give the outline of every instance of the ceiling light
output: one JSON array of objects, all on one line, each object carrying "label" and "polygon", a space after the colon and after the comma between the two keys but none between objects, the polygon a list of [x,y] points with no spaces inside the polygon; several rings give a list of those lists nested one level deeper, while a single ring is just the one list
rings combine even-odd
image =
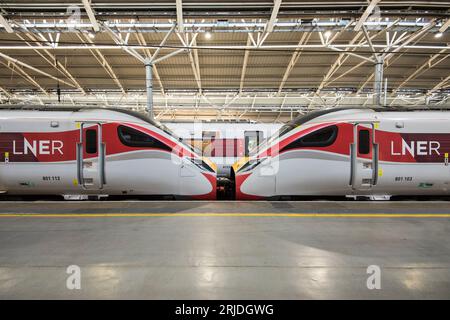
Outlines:
[{"label": "ceiling light", "polygon": [[211,39],[212,38],[212,34],[210,32],[206,32],[204,36],[205,36],[205,39]]},{"label": "ceiling light", "polygon": [[95,38],[95,34],[90,32],[88,34],[89,38],[94,39]]},{"label": "ceiling light", "polygon": [[329,38],[331,35],[332,34],[331,31],[326,31],[324,34],[326,38]]},{"label": "ceiling light", "polygon": [[439,32],[435,34],[435,38],[441,38],[443,35],[443,33]]}]

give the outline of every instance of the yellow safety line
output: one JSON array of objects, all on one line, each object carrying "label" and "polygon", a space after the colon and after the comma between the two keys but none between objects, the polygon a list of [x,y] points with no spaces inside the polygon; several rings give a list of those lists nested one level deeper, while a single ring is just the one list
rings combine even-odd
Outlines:
[{"label": "yellow safety line", "polygon": [[286,217],[309,218],[450,218],[450,214],[439,213],[435,214],[417,213],[419,214],[377,213],[278,213],[273,213],[97,213],[75,214],[69,213],[65,214],[61,213],[50,214],[32,213],[10,213],[0,214],[0,218],[13,217],[59,218],[87,218],[110,217]]}]

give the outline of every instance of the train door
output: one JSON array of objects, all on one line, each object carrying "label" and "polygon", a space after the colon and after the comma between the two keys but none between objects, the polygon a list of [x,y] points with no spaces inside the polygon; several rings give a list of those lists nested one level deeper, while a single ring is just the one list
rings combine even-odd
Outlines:
[{"label": "train door", "polygon": [[103,189],[104,184],[106,183],[105,176],[105,154],[106,156],[105,144],[102,139],[102,123],[84,122],[80,124],[80,139],[77,145],[77,167],[78,181],[84,190],[98,190]]},{"label": "train door", "polygon": [[353,142],[350,146],[350,158],[351,162],[350,185],[353,191],[364,191],[370,190],[377,184],[378,174],[379,145],[376,139],[376,133],[377,123],[369,122],[353,123]]}]

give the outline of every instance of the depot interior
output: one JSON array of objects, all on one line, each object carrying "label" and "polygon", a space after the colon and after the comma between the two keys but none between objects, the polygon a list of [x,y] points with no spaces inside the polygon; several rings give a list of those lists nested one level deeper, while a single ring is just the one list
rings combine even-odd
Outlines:
[{"label": "depot interior", "polygon": [[[366,108],[444,110],[450,108],[450,1],[406,1],[370,0],[366,1],[270,0],[241,1],[165,0],[154,1],[74,0],[0,1],[0,110],[19,108],[44,110],[54,108],[109,110],[113,108],[140,113],[171,129],[184,141],[211,158],[230,156],[234,159],[222,168],[223,187],[235,161],[245,157],[290,121],[313,112],[335,108]],[[161,198],[78,199],[18,198],[0,200],[0,298],[45,298],[252,299],[387,299],[448,298],[450,294],[450,244],[448,199],[412,197],[385,200],[322,197],[237,201],[221,188],[220,200],[184,201]],[[76,265],[82,269],[81,288],[66,289],[67,266]],[[368,277],[372,275],[369,266],[379,266],[382,281],[370,287]],[[243,127],[241,136],[232,136],[226,144],[225,131]]]}]

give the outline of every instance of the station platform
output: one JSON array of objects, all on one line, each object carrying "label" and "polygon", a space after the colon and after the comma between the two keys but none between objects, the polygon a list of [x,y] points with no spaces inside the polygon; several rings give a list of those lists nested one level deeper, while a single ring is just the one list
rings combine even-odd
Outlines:
[{"label": "station platform", "polygon": [[[450,292],[450,203],[443,201],[294,201],[279,202],[173,201],[147,201],[15,202],[2,201],[0,208],[0,299],[448,299]],[[81,289],[69,290],[66,286],[67,268],[72,265],[79,266],[81,271]],[[368,269],[371,265],[379,266],[381,273],[381,289],[367,289]]]}]

